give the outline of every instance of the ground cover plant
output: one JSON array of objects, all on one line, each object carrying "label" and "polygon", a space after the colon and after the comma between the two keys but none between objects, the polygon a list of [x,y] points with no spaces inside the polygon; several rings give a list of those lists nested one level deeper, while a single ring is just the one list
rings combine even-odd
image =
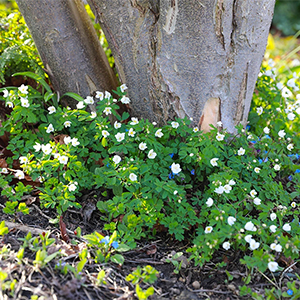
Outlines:
[{"label": "ground cover plant", "polygon": [[[190,127],[191,119],[177,119],[162,127],[127,113],[118,114],[119,104],[130,105],[130,100],[126,95],[128,87],[123,83],[116,91],[99,91],[84,98],[73,93],[66,94],[78,101],[76,109],[65,107],[42,76],[29,72],[17,73],[18,78],[33,79],[38,83],[37,88],[23,84],[17,87],[2,87],[0,100],[10,112],[1,121],[0,134],[1,140],[0,183],[5,219],[18,221],[32,211],[32,197],[44,212],[51,213],[50,221],[59,229],[61,237],[44,230],[20,235],[16,246],[10,245],[9,237],[15,230],[7,228],[9,221],[0,223],[0,233],[3,242],[0,252],[0,287],[4,299],[26,296],[32,299],[42,299],[47,296],[39,289],[21,290],[26,281],[23,274],[30,274],[30,280],[38,275],[48,278],[65,278],[66,288],[61,284],[56,285],[44,279],[61,299],[74,298],[80,288],[96,297],[105,299],[137,297],[141,299],[173,296],[157,284],[164,274],[157,271],[162,261],[168,264],[180,278],[189,278],[191,268],[200,273],[209,270],[215,274],[225,274],[226,291],[217,287],[212,289],[197,282],[197,276],[186,280],[186,287],[202,297],[217,299],[222,297],[264,299],[297,299],[299,295],[299,246],[300,144],[299,130],[300,120],[299,66],[295,60],[283,66],[278,56],[265,61],[259,75],[247,127],[237,126],[236,134],[229,134],[220,124],[204,135],[197,127]],[[157,248],[154,243],[147,250],[148,260],[140,267],[126,268],[126,262],[146,247],[141,247],[141,241],[155,242],[160,236],[181,247],[156,260]],[[93,209],[81,217],[86,225],[94,214],[101,220],[101,226],[94,231],[81,233],[82,228],[78,227],[70,231],[66,224],[68,212],[82,212],[89,204]],[[231,285],[239,272],[239,283]],[[94,196],[87,200],[84,196],[92,192]],[[261,284],[259,291],[256,282]]]}]

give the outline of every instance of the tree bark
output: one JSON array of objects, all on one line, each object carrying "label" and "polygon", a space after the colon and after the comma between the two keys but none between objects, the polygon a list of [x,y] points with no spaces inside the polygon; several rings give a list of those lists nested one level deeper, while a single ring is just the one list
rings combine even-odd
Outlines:
[{"label": "tree bark", "polygon": [[203,130],[207,131],[211,122],[214,126],[219,119],[230,133],[235,131],[235,126],[241,123],[246,125],[254,87],[266,46],[269,29],[272,18],[275,0],[152,0],[87,0],[90,5],[102,28],[111,47],[121,81],[129,86],[132,114],[163,124],[168,120],[186,116],[193,119],[193,125],[200,125]]},{"label": "tree bark", "polygon": [[63,94],[67,92],[74,92],[79,94],[84,97],[97,90],[111,90],[116,88],[118,83],[115,75],[110,67],[104,51],[101,46],[92,23],[81,0],[57,0],[53,1],[45,0],[16,0],[19,8],[29,28],[45,67],[56,90]]}]

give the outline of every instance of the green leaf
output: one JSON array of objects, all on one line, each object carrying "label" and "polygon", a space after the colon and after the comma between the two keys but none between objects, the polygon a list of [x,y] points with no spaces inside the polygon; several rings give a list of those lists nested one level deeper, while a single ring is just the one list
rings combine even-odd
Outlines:
[{"label": "green leaf", "polygon": [[119,254],[116,254],[112,256],[111,259],[112,262],[117,264],[122,265],[124,262],[124,258],[123,256]]},{"label": "green leaf", "polygon": [[113,191],[114,195],[118,196],[122,196],[123,190],[123,189],[122,185],[114,185],[113,187]]},{"label": "green leaf", "polygon": [[75,93],[71,92],[68,92],[66,93],[61,97],[68,96],[78,101],[78,102],[83,101],[84,101],[84,98],[83,98],[79,95]]},{"label": "green leaf", "polygon": [[127,246],[129,245],[123,244],[119,244],[118,248],[117,249],[118,252],[125,252],[131,250],[131,247]]},{"label": "green leaf", "polygon": [[51,93],[52,91],[50,87],[47,83],[41,76],[31,72],[21,72],[13,74],[13,76],[26,76],[35,80],[41,84],[47,91],[47,92]]},{"label": "green leaf", "polygon": [[44,96],[44,98],[45,102],[49,101],[55,94],[51,92],[49,92],[47,91]]}]

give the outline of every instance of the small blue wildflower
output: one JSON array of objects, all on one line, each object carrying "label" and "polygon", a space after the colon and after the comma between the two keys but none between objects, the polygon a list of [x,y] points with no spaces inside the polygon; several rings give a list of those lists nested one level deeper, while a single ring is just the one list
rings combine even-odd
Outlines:
[{"label": "small blue wildflower", "polygon": [[294,178],[290,175],[291,176],[288,176],[289,181],[292,181],[293,179]]},{"label": "small blue wildflower", "polygon": [[293,292],[290,288],[288,291],[287,289],[287,294],[291,296],[292,294],[293,296]]},{"label": "small blue wildflower", "polygon": [[59,262],[55,265],[58,267],[64,267],[66,264],[66,262]]},{"label": "small blue wildflower", "polygon": [[250,125],[247,125],[246,128],[247,131],[251,130],[250,129]]},{"label": "small blue wildflower", "polygon": [[173,158],[174,154],[175,153],[173,153],[169,154],[170,157]]},{"label": "small blue wildflower", "polygon": [[100,241],[102,243],[108,244],[109,242],[109,236],[107,236]]},{"label": "small blue wildflower", "polygon": [[195,169],[192,169],[191,172],[192,175],[195,175]]},{"label": "small blue wildflower", "polygon": [[128,130],[130,129],[125,129],[126,132],[130,131]]},{"label": "small blue wildflower", "polygon": [[294,173],[300,173],[300,169],[298,169],[294,171],[296,172]]},{"label": "small blue wildflower", "polygon": [[119,245],[117,241],[113,241],[112,244],[111,244],[114,249],[116,249],[120,246]]},{"label": "small blue wildflower", "polygon": [[174,177],[173,173],[171,173],[173,172],[169,173],[168,177],[169,179],[173,179]]},{"label": "small blue wildflower", "polygon": [[254,144],[258,142],[254,140],[250,142]]},{"label": "small blue wildflower", "polygon": [[108,163],[107,162],[106,167],[109,167],[111,165]]},{"label": "small blue wildflower", "polygon": [[268,139],[270,139],[272,138],[268,135],[263,136]]}]

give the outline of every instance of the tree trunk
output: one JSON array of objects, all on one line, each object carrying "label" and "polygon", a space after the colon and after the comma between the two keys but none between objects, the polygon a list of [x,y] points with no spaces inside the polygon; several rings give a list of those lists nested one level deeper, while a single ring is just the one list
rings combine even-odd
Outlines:
[{"label": "tree trunk", "polygon": [[85,97],[96,90],[111,90],[116,88],[118,83],[114,73],[110,67],[104,51],[101,46],[92,23],[81,0],[57,0],[53,1],[43,0],[16,0],[19,8],[24,17],[32,35],[44,65],[56,90],[63,94],[67,92],[75,92]]},{"label": "tree trunk", "polygon": [[202,130],[208,131],[210,122],[215,125],[220,119],[229,132],[234,132],[237,124],[246,124],[254,88],[266,45],[274,8],[275,0],[138,0],[87,0],[90,5],[102,28],[111,47],[121,81],[128,85],[132,114],[152,120],[162,124],[171,119],[187,116],[193,119],[194,126],[200,124]]}]

